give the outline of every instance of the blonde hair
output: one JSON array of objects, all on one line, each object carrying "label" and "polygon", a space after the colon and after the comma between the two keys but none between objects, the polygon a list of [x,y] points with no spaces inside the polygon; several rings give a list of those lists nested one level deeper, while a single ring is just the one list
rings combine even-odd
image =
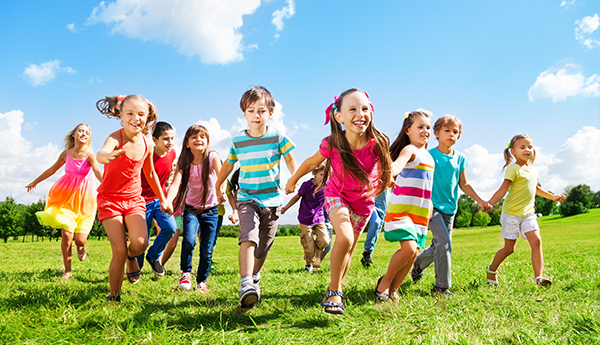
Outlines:
[{"label": "blonde hair", "polygon": [[450,114],[446,114],[441,117],[437,120],[436,121],[433,127],[434,134],[438,131],[447,126],[457,126],[459,130],[458,137],[457,139],[459,139],[462,133],[462,124],[460,120],[455,116]]},{"label": "blonde hair", "polygon": [[91,130],[90,126],[84,123],[80,123],[67,134],[64,139],[64,148],[67,149],[73,148],[75,145],[75,139],[73,135],[74,135],[77,130],[77,128],[83,125],[87,127],[88,128],[90,133],[88,142],[83,145],[83,149],[87,152],[91,151]]},{"label": "blonde hair", "polygon": [[[503,152],[505,161],[505,164],[502,169],[503,170],[512,163],[513,156],[512,155],[510,151],[514,148],[515,143],[519,140],[524,139],[529,141],[533,144],[533,140],[526,134],[518,134],[513,137],[509,143],[507,148],[505,148]],[[536,156],[536,152],[534,148],[532,156],[528,162],[528,164],[533,164],[533,161],[534,163]]]}]

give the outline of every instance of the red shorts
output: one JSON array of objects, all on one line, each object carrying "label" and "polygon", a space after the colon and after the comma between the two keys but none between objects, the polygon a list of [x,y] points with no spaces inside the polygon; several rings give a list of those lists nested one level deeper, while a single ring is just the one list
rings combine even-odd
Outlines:
[{"label": "red shorts", "polygon": [[105,219],[120,216],[125,216],[133,214],[140,214],[145,220],[146,204],[144,198],[140,195],[132,198],[124,199],[121,197],[115,197],[98,194],[97,196],[98,212],[99,220],[101,221]]}]

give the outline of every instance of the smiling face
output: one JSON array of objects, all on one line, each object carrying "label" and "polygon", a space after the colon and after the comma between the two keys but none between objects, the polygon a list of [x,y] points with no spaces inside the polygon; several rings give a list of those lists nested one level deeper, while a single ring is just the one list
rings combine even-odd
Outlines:
[{"label": "smiling face", "polygon": [[344,125],[345,129],[350,132],[357,134],[365,134],[371,122],[372,116],[372,109],[368,99],[364,93],[357,91],[344,96],[340,105],[339,111],[335,113],[335,117],[336,121]]},{"label": "smiling face", "polygon": [[161,156],[169,152],[173,148],[174,138],[174,132],[171,128],[162,132],[158,139],[153,137],[153,140],[155,144],[155,150],[158,155]]},{"label": "smiling face", "polygon": [[209,139],[207,133],[203,131],[199,131],[190,135],[185,143],[186,147],[193,153],[195,158],[198,155],[203,156],[209,145]]},{"label": "smiling face", "polygon": [[246,118],[249,128],[248,132],[250,136],[255,137],[261,137],[266,133],[267,125],[268,120],[272,117],[272,113],[269,109],[267,104],[264,98],[261,98],[256,101],[247,107],[244,112],[244,117]]},{"label": "smiling face", "polygon": [[516,158],[517,164],[522,165],[526,165],[533,158],[534,152],[534,148],[533,143],[531,140],[523,138],[516,140],[512,146],[511,150],[511,154]]},{"label": "smiling face", "polygon": [[423,116],[417,116],[414,120],[412,125],[406,130],[406,133],[409,138],[411,143],[419,148],[421,148],[425,146],[429,140],[431,126],[430,122],[430,118]]},{"label": "smiling face", "polygon": [[80,124],[75,130],[72,136],[73,136],[75,142],[78,142],[83,145],[89,143],[91,139],[91,132],[90,128],[86,125],[84,124]]},{"label": "smiling face", "polygon": [[120,113],[120,118],[123,124],[123,129],[127,132],[134,134],[140,133],[145,129],[149,110],[148,104],[144,101],[139,99],[127,99],[122,105],[122,109]]}]

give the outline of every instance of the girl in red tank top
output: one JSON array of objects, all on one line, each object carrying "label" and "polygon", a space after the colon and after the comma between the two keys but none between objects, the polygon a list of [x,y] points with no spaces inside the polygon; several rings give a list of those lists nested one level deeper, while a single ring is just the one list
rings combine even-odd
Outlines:
[{"label": "girl in red tank top", "polygon": [[[127,277],[131,283],[137,283],[140,272],[136,257],[145,251],[148,244],[148,235],[145,218],[145,202],[141,194],[141,173],[143,169],[146,179],[159,199],[163,212],[172,213],[172,207],[166,200],[155,172],[152,157],[148,153],[153,151],[153,144],[144,138],[154,126],[158,117],[153,105],[140,95],[107,97],[97,102],[96,106],[101,113],[121,120],[123,128],[110,135],[97,155],[98,162],[104,165],[103,181],[98,190],[98,208],[99,218],[108,236],[113,254],[109,268],[110,295],[106,299],[119,302],[125,265],[127,261]],[[126,244],[129,237],[129,245]]]}]

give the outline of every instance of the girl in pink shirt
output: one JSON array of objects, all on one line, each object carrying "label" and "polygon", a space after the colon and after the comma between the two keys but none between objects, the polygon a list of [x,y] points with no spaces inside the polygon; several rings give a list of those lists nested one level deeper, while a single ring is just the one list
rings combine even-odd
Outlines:
[{"label": "girl in pink shirt", "polygon": [[183,209],[182,220],[182,243],[180,267],[182,272],[178,287],[183,290],[189,290],[191,286],[192,258],[198,235],[200,231],[200,260],[196,277],[197,289],[203,292],[208,291],[206,280],[209,274],[217,228],[218,214],[217,200],[215,184],[221,169],[221,161],[217,153],[209,149],[209,134],[206,128],[200,125],[193,125],[186,131],[173,182],[169,192],[168,201],[175,197],[174,206],[176,210],[179,206]]},{"label": "girl in pink shirt", "polygon": [[326,110],[326,124],[330,122],[332,135],[323,140],[317,153],[305,161],[287,182],[286,189],[287,194],[294,192],[299,178],[311,171],[327,158],[325,173],[321,187],[326,184],[325,191],[325,207],[336,234],[335,241],[331,254],[331,280],[322,305],[326,313],[343,314],[345,309],[342,301],[343,297],[341,283],[350,265],[353,251],[374,207],[374,198],[383,192],[386,186],[391,182],[390,171],[391,160],[388,147],[389,139],[372,124],[373,108],[365,92],[353,88],[343,92]]}]

